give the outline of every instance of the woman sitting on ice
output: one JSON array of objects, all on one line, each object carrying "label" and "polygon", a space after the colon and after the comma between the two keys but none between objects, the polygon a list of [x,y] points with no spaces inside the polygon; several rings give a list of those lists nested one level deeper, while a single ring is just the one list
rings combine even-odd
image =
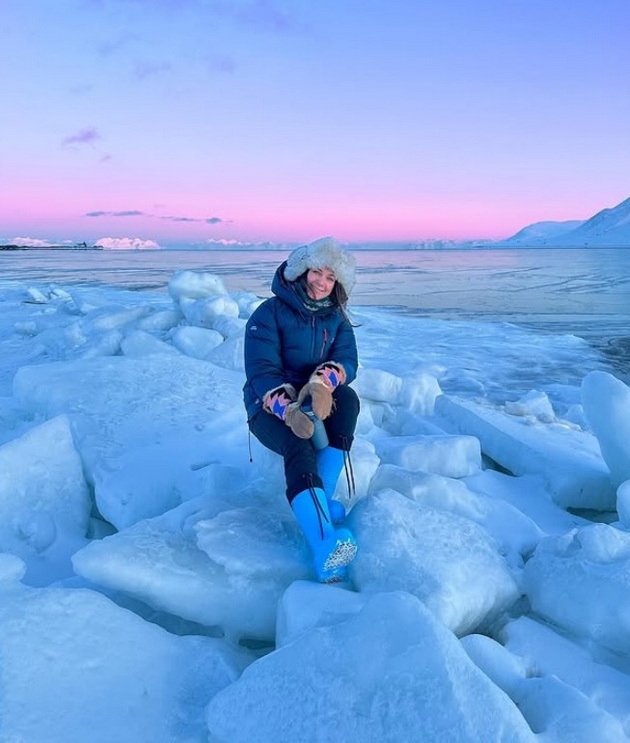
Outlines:
[{"label": "woman sitting on ice", "polygon": [[[336,528],[345,518],[344,505],[332,499],[339,476],[349,455],[359,410],[358,396],[347,384],[355,378],[358,360],[355,336],[345,308],[355,280],[355,260],[333,238],[323,238],[292,252],[276,271],[271,287],[274,296],[259,305],[248,321],[245,334],[245,368],[247,380],[243,390],[250,431],[264,446],[283,456],[287,498],[311,549],[318,579],[323,582],[334,582],[346,579],[346,565],[353,560],[357,550],[355,538],[347,528]],[[309,400],[317,417],[324,422],[329,445],[316,451],[311,441],[315,425],[300,407]]]}]

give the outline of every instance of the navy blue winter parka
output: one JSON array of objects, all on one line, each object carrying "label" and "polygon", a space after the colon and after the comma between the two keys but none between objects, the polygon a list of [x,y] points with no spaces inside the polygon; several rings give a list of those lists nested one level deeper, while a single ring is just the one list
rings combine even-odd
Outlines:
[{"label": "navy blue winter parka", "polygon": [[284,277],[285,261],[276,271],[271,288],[274,296],[266,300],[256,309],[247,322],[245,333],[245,362],[246,382],[244,386],[244,402],[249,420],[262,408],[262,400],[265,394],[283,384],[289,383],[298,391],[305,384],[316,367],[326,361],[334,361],[344,366],[347,384],[355,380],[358,363],[357,348],[353,329],[336,305],[312,311],[307,309],[295,289],[295,282],[289,282]]}]

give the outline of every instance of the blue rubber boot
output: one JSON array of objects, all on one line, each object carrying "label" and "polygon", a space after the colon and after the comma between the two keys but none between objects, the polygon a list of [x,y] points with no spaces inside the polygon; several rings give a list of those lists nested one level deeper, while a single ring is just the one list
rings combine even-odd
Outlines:
[{"label": "blue rubber boot", "polygon": [[305,490],[297,494],[291,503],[292,509],[310,547],[317,576],[319,581],[325,583],[338,582],[347,579],[346,566],[354,559],[357,549],[356,539],[348,529],[335,529],[331,520],[324,491],[319,488]]},{"label": "blue rubber boot", "polygon": [[344,452],[339,449],[328,446],[316,452],[318,473],[323,483],[323,488],[325,492],[332,523],[336,525],[342,523],[346,517],[346,511],[342,503],[333,499],[340,473],[344,465]]}]

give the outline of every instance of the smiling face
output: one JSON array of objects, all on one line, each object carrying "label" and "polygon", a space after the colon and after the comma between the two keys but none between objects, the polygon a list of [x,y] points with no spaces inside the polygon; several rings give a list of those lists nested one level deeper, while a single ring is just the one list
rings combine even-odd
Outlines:
[{"label": "smiling face", "polygon": [[311,299],[318,300],[328,297],[332,291],[336,280],[334,272],[330,268],[324,267],[322,268],[315,268],[309,269],[306,275],[306,290],[308,295]]}]

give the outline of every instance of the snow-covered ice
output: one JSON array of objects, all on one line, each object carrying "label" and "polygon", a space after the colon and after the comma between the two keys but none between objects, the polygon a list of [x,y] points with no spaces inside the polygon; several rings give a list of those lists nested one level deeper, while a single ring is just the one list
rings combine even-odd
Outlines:
[{"label": "snow-covered ice", "polygon": [[427,435],[423,434],[418,436],[400,436],[380,440],[377,446],[377,452],[382,462],[398,465],[413,470],[433,473],[455,478],[460,478],[472,474],[481,468],[481,451],[478,439],[472,436]]},{"label": "snow-covered ice", "polygon": [[65,414],[70,418],[77,448],[81,455],[88,480],[93,484],[96,503],[101,514],[117,528],[131,525],[140,519],[159,514],[179,504],[183,498],[174,481],[184,468],[204,466],[216,461],[226,464],[243,459],[247,442],[243,430],[245,416],[238,399],[229,401],[222,391],[231,387],[238,389],[240,377],[231,371],[178,354],[140,356],[112,356],[101,359],[76,359],[23,367],[16,373],[13,386],[16,399],[29,412],[47,417]]},{"label": "snow-covered ice", "polygon": [[61,575],[71,575],[70,556],[84,545],[89,523],[91,503],[79,455],[74,445],[67,416],[61,415],[32,428],[22,436],[0,447],[0,551],[11,553],[22,558],[27,563],[29,580],[32,584],[45,585]]},{"label": "snow-covered ice", "polygon": [[172,276],[165,294],[3,281],[0,288],[0,739],[6,743],[260,741],[363,741],[612,743],[630,740],[630,462],[627,437],[630,391],[595,350],[576,336],[535,334],[505,323],[450,322],[400,316],[378,308],[354,309],[361,364],[355,387],[363,404],[352,458],[354,486],[342,475],[335,496],[345,504],[360,547],[347,582],[335,587],[316,584],[303,538],[285,498],[281,459],[249,437],[242,403],[244,322],[262,299],[245,290],[229,292],[219,275],[182,269]]},{"label": "snow-covered ice", "polygon": [[444,395],[437,399],[435,412],[441,426],[458,433],[471,433],[478,438],[484,452],[497,463],[517,475],[538,474],[543,480],[552,498],[563,507],[613,510],[615,505],[615,487],[611,479],[610,471],[601,455],[597,439],[589,432],[578,430],[553,417],[547,421],[526,417],[481,404]]},{"label": "snow-covered ice", "polygon": [[533,731],[540,734],[543,741],[585,743],[597,740],[609,743],[621,743],[627,740],[622,723],[574,685],[552,675],[543,674],[525,657],[512,653],[505,647],[487,636],[471,634],[462,639],[462,644],[470,657],[498,687],[504,690],[514,701]]},{"label": "snow-covered ice", "polygon": [[247,668],[239,680],[215,696],[206,709],[211,741],[230,743],[255,741],[366,741],[372,743],[421,739],[448,743],[533,742],[535,738],[515,704],[472,663],[453,634],[440,624],[417,598],[403,592],[385,592],[370,596],[363,607],[353,616],[338,615],[338,621],[314,627]]},{"label": "snow-covered ice", "polygon": [[618,654],[609,653],[602,648],[590,643],[583,643],[579,638],[568,636],[562,631],[550,626],[539,618],[522,616],[507,623],[499,637],[504,651],[509,651],[511,657],[526,667],[528,677],[555,678],[582,694],[582,706],[586,698],[591,709],[595,707],[600,715],[604,712],[613,717],[623,729],[623,735],[607,738],[592,735],[591,740],[626,741],[630,730],[630,686],[628,682],[628,661]]},{"label": "snow-covered ice", "polygon": [[[2,662],[2,683],[0,701],[1,736],[3,741],[52,741],[59,743],[82,741],[109,743],[122,740],[169,742],[175,740],[206,741],[203,712],[208,699],[236,680],[253,658],[222,640],[197,636],[176,636],[120,607],[97,591],[49,587],[36,589],[21,584],[6,569],[0,587],[0,658]],[[7,556],[0,555],[0,571]]]},{"label": "snow-covered ice", "polygon": [[489,622],[515,602],[519,594],[515,580],[496,543],[485,529],[473,521],[459,515],[419,505],[393,490],[383,490],[358,504],[351,514],[348,522],[362,547],[350,568],[352,579],[359,590],[374,593],[394,588],[416,595],[446,627],[458,634],[464,634]]},{"label": "snow-covered ice", "polygon": [[525,566],[525,591],[535,612],[557,626],[616,651],[630,654],[630,533],[606,524],[593,524],[557,537],[548,537],[540,541],[533,556]]},{"label": "snow-covered ice", "polygon": [[106,539],[95,541],[73,556],[76,572],[93,583],[118,591],[122,591],[156,609],[197,623],[227,636],[235,642],[253,639],[270,643],[274,640],[277,604],[284,590],[295,580],[315,577],[310,572],[306,548],[287,504],[251,504],[254,499],[251,494],[228,496],[215,500],[209,487],[207,496],[190,501],[156,518],[142,521]]},{"label": "snow-covered ice", "polygon": [[616,487],[630,478],[630,388],[612,375],[599,371],[593,371],[586,376],[582,383],[582,403],[585,415],[600,445],[602,455],[610,472],[612,484]]}]

